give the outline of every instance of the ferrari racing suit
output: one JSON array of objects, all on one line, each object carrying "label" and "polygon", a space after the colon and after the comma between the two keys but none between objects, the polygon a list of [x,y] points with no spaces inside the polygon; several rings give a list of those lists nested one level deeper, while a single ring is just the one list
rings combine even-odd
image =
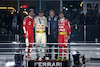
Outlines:
[{"label": "ferrari racing suit", "polygon": [[[59,19],[58,22],[58,33],[59,31],[58,38],[58,43],[67,43],[68,41],[67,36],[71,34],[71,30],[70,26],[69,21],[68,19],[62,18],[63,19]],[[61,54],[63,50],[61,49],[64,45],[64,48],[67,48],[67,44],[59,44],[59,49],[60,47],[59,52],[60,52],[59,55],[60,57],[63,55]],[[65,53],[64,56],[66,56],[66,53],[65,52],[67,52],[67,49],[64,49],[64,53]]]},{"label": "ferrari racing suit", "polygon": [[[32,56],[30,55],[31,49],[28,49],[32,47],[32,44],[28,44],[29,43],[33,43],[34,41],[34,35],[33,31],[34,23],[34,18],[30,16],[28,16],[24,18],[23,23],[23,29],[24,33],[25,41],[27,44],[25,46],[26,48],[25,50],[26,54],[26,58],[28,56]],[[26,34],[28,37],[25,37]]]}]

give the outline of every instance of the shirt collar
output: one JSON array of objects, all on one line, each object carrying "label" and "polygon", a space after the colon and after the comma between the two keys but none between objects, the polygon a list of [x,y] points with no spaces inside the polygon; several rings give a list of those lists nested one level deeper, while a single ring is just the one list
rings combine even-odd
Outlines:
[{"label": "shirt collar", "polygon": [[45,19],[45,16],[41,17],[37,16],[41,19]]},{"label": "shirt collar", "polygon": [[64,20],[66,18],[64,17],[59,20]]},{"label": "shirt collar", "polygon": [[31,17],[29,14],[29,18],[32,18],[34,17]]},{"label": "shirt collar", "polygon": [[[54,14],[53,19],[55,16]],[[51,15],[50,18],[52,18]]]}]

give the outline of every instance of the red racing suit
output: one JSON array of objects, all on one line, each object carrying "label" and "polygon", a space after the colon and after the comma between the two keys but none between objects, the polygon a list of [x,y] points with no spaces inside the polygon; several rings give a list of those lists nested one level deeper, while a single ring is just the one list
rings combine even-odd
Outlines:
[{"label": "red racing suit", "polygon": [[[34,24],[34,18],[30,16],[28,16],[24,18],[23,23],[23,28],[25,40],[26,43],[33,43],[34,41],[34,34],[33,30]],[[29,52],[25,54],[27,55],[25,56],[30,56],[30,54],[27,54],[31,52],[31,49],[28,48],[32,47],[32,44],[26,44],[25,47],[26,47],[25,52]],[[25,35],[28,35],[28,38],[25,37]]]},{"label": "red racing suit", "polygon": [[[71,30],[70,26],[69,21],[68,19],[62,18],[63,19],[59,19],[58,22],[58,33],[59,31],[58,39],[58,43],[67,43],[68,42],[67,35],[70,35],[71,34]],[[67,44],[59,44],[59,49],[60,47],[59,51],[59,53],[60,51],[59,56],[62,56],[62,54],[61,54],[63,50],[61,49],[64,45],[64,48],[67,48]],[[67,49],[64,49],[64,52],[67,52]],[[63,55],[66,56],[66,54]]]}]

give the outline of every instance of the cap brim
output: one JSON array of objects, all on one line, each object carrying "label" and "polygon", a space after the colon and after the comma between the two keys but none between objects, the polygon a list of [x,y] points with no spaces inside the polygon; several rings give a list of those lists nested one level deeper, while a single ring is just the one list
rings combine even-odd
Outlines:
[{"label": "cap brim", "polygon": [[34,13],[34,11],[29,11],[29,13],[32,12]]},{"label": "cap brim", "polygon": [[37,12],[40,13],[45,13],[43,12]]}]

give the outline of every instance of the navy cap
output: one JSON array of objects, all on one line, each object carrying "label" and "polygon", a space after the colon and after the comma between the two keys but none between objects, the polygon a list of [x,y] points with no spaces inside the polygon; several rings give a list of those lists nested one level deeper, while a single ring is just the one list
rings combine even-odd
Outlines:
[{"label": "navy cap", "polygon": [[44,13],[43,10],[39,10],[38,14],[39,13]]}]

